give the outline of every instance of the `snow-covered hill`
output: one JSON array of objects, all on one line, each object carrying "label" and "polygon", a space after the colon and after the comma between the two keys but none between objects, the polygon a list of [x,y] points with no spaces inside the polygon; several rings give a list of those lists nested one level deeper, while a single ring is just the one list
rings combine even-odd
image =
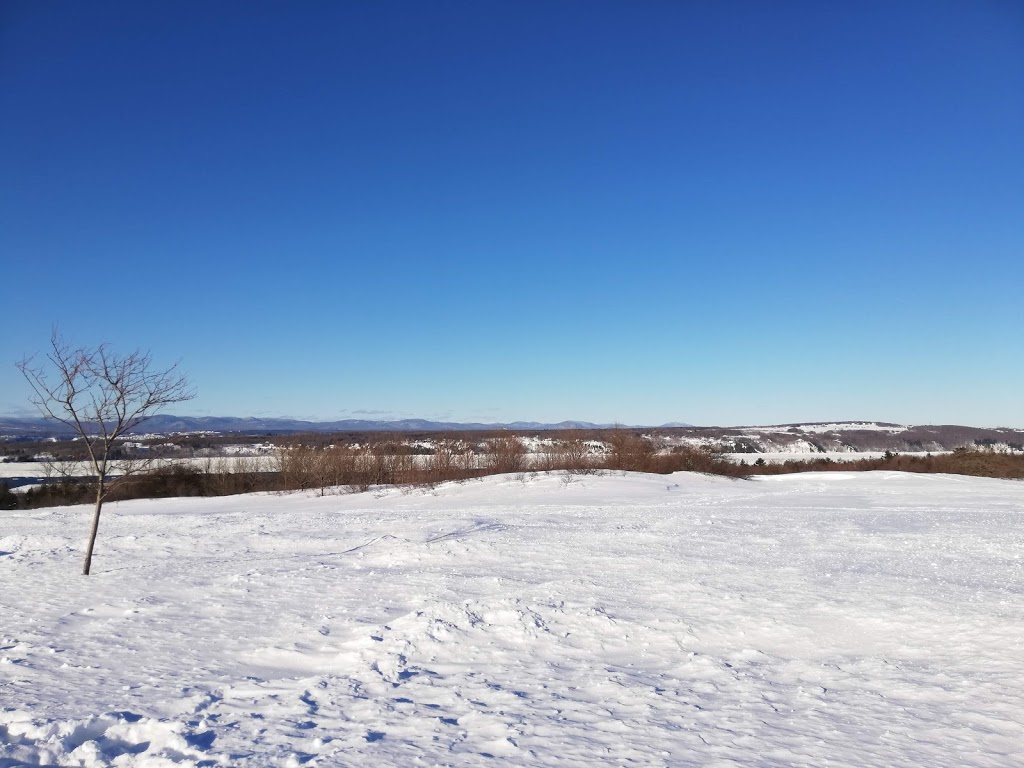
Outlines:
[{"label": "snow-covered hill", "polygon": [[495,477],[427,492],[384,492],[322,497],[263,495],[110,504],[102,527],[93,577],[77,576],[88,511],[80,507],[3,513],[0,519],[0,765],[192,766],[549,766],[1007,766],[1024,764],[1024,599],[1024,487],[1020,483],[960,477],[838,472],[736,481],[701,476]]},{"label": "snow-covered hill", "polygon": [[986,446],[1006,450],[1024,451],[1024,430],[1008,428],[981,428],[953,425],[923,426],[901,425],[884,422],[861,422],[812,423],[738,427],[696,427],[683,430],[672,430],[663,436],[663,442],[708,446],[730,453],[771,453],[794,454],[884,452],[917,453],[950,451],[960,447]]}]

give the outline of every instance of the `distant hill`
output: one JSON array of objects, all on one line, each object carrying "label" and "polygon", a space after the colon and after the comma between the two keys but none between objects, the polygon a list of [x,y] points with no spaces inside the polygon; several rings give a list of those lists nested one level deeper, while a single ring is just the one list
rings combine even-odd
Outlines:
[{"label": "distant hill", "polygon": [[966,446],[1000,446],[1024,451],[1024,430],[1009,428],[984,428],[956,425],[902,425],[888,422],[848,421],[736,427],[694,427],[670,430],[673,441],[688,444],[703,444],[729,453],[789,453],[798,454],[836,452],[932,452],[947,451]]},{"label": "distant hill", "polygon": [[[874,421],[844,421],[732,427],[698,427],[677,422],[655,426],[630,426],[661,435],[663,445],[706,445],[729,453],[794,453],[888,451],[903,452],[944,451],[971,445],[1005,446],[1024,451],[1024,429],[984,428],[954,425],[923,425],[913,426]],[[323,422],[277,418],[201,417],[158,415],[145,422],[136,432],[140,434],[209,433],[246,435],[287,434],[310,432],[398,432],[413,433],[512,430],[523,433],[573,429],[594,430],[616,426],[582,421],[487,423],[446,422],[418,419],[387,421],[351,419]],[[0,439],[40,439],[69,436],[69,430],[40,418],[0,418]]]}]

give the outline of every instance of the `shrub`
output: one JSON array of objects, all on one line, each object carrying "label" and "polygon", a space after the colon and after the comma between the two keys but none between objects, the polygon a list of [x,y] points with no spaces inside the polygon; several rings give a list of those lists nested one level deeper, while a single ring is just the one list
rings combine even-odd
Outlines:
[{"label": "shrub", "polygon": [[492,438],[484,443],[484,466],[488,472],[498,474],[522,472],[527,466],[527,451],[521,440],[517,437],[510,435]]}]

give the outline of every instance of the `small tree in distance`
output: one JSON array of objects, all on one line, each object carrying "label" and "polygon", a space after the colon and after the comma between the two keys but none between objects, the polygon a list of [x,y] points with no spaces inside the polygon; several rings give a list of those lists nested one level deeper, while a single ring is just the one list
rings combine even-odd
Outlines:
[{"label": "small tree in distance", "polygon": [[166,369],[156,369],[148,352],[136,351],[123,356],[113,352],[105,343],[93,348],[71,346],[54,328],[45,360],[38,360],[34,355],[16,364],[34,391],[32,401],[44,416],[67,426],[85,446],[87,470],[95,484],[95,508],[83,566],[83,575],[89,575],[102,506],[111,489],[128,477],[148,468],[154,460],[153,455],[114,462],[115,442],[165,406],[193,399],[195,395],[186,378],[178,372],[176,364]]}]

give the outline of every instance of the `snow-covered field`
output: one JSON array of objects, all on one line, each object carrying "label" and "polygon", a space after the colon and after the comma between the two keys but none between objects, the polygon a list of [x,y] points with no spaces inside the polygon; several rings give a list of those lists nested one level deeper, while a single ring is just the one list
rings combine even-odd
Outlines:
[{"label": "snow-covered field", "polygon": [[88,510],[76,507],[0,514],[0,767],[28,764],[103,766],[233,765],[386,766],[1020,766],[1024,757],[1024,483],[948,476],[834,472],[733,481],[690,474],[586,477],[567,484],[559,475],[497,477],[425,491],[318,497],[265,495],[121,503],[107,508],[91,578],[77,575]]},{"label": "snow-covered field", "polygon": [[[196,470],[213,472],[242,470],[247,471],[272,471],[280,464],[275,456],[244,456],[232,455],[222,457],[200,458],[161,459],[154,462],[153,466],[180,465],[189,467]],[[0,478],[37,478],[56,477],[62,474],[43,461],[0,463]],[[69,464],[61,469],[65,474],[80,475],[88,475],[91,471],[84,462],[80,464]],[[118,474],[115,461],[113,474]]]}]

